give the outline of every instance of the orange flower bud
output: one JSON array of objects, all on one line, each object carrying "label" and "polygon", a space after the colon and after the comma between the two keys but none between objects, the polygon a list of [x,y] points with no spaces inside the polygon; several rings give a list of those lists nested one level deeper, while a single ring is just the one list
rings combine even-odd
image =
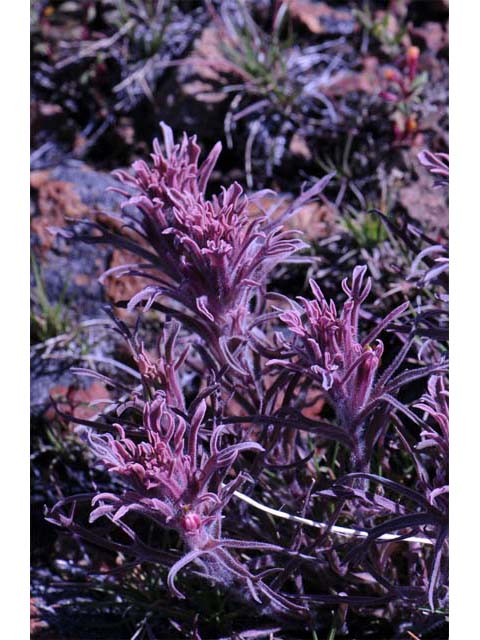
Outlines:
[{"label": "orange flower bud", "polygon": [[415,115],[410,115],[407,120],[406,125],[406,129],[408,133],[414,133],[416,132],[418,128],[418,124],[417,119]]},{"label": "orange flower bud", "polygon": [[406,57],[407,63],[410,64],[417,62],[419,58],[420,54],[420,50],[418,47],[414,46],[410,46],[407,50]]},{"label": "orange flower bud", "polygon": [[397,78],[397,74],[395,70],[391,68],[388,68],[384,70],[384,78],[388,81],[392,81],[396,79]]}]

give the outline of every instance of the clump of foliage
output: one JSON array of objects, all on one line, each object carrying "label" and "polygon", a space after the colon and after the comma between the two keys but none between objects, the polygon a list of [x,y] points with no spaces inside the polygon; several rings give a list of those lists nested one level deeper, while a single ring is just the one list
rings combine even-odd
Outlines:
[{"label": "clump of foliage", "polygon": [[[407,609],[424,609],[436,624],[447,610],[448,462],[448,420],[445,340],[426,305],[419,309],[406,293],[400,303],[368,302],[372,284],[365,265],[355,265],[351,276],[337,283],[334,299],[329,301],[316,281],[310,282],[314,299],[300,298],[298,302],[268,288],[277,263],[294,264],[305,244],[283,225],[298,207],[319,195],[332,176],[328,176],[303,193],[283,215],[262,208],[260,194],[246,195],[236,182],[209,196],[208,182],[221,149],[217,144],[202,162],[195,136],[175,143],[171,129],[163,124],[164,143],[155,142],[151,162],[137,161],[130,172],[117,172],[125,202],[117,225],[86,222],[61,231],[64,238],[125,248],[137,261],[117,267],[109,276],[142,278],[132,298],[118,303],[138,315],[134,329],[115,317],[116,330],[130,350],[129,365],[111,374],[91,370],[88,374],[108,383],[117,395],[94,420],[72,419],[83,426],[84,441],[98,465],[110,479],[111,487],[61,499],[48,509],[48,520],[97,548],[105,548],[127,582],[135,571],[155,577],[158,598],[186,599],[199,616],[189,618],[189,633],[198,638],[221,625],[230,636],[258,637],[285,628],[298,636],[347,627],[349,616],[380,610],[384,617],[405,619]],[[420,292],[427,282],[439,294],[431,306],[444,303],[445,262],[432,264],[432,249],[416,254],[410,277]],[[255,607],[261,622],[254,630],[230,613],[212,623],[215,594],[228,594],[242,607]],[[142,319],[152,315],[158,323],[156,352],[142,337]],[[174,608],[166,615],[186,637],[185,610]],[[141,632],[150,633],[157,612],[150,604]],[[338,606],[336,621],[326,623],[323,607]],[[408,624],[413,633],[423,623],[411,612]],[[399,230],[400,240],[417,249],[410,236]],[[117,578],[108,576],[108,590]]]},{"label": "clump of foliage", "polygon": [[365,31],[367,35],[377,41],[386,55],[394,57],[400,54],[407,32],[407,27],[404,20],[407,10],[408,0],[401,0],[391,3],[390,11],[379,12],[382,15],[374,15],[378,12],[373,12],[369,2],[365,2],[362,9],[355,9],[354,13],[359,23]]},{"label": "clump of foliage", "polygon": [[[33,128],[36,139],[36,160],[60,154],[83,158],[100,153],[101,143],[106,141],[120,150],[133,145],[136,137],[142,137],[143,133],[133,116],[148,111],[155,112],[159,88],[171,63],[184,56],[204,23],[204,13],[200,3],[178,2],[171,0],[101,0],[97,2],[81,2],[75,0],[66,2],[34,2],[31,13],[32,89],[35,105],[34,118],[47,124]],[[42,138],[44,128],[50,129],[48,138]]]},{"label": "clump of foliage", "polygon": [[68,327],[68,320],[65,308],[64,301],[65,296],[63,291],[59,301],[55,303],[51,303],[47,294],[45,283],[40,267],[37,260],[33,254],[31,256],[31,263],[34,281],[34,287],[32,287],[30,323],[30,339],[32,344],[43,342],[48,339],[64,333]]},{"label": "clump of foliage", "polygon": [[293,135],[304,136],[316,129],[335,127],[339,119],[335,106],[325,90],[333,73],[344,67],[340,42],[331,40],[320,44],[301,47],[295,40],[289,20],[289,6],[287,2],[268,3],[267,17],[254,3],[245,3],[239,0],[228,0],[215,6],[213,2],[207,2],[216,36],[216,52],[201,55],[193,53],[188,60],[201,70],[207,68],[216,75],[218,87],[230,101],[225,121],[225,133],[229,148],[236,149],[242,139],[247,186],[252,187],[255,158],[261,159],[266,176],[271,178],[275,168],[282,164]]}]

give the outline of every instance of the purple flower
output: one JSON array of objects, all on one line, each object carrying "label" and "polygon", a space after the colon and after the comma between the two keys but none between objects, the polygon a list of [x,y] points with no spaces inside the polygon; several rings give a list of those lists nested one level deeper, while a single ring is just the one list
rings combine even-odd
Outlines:
[{"label": "purple flower", "polygon": [[[376,376],[383,351],[383,344],[378,339],[373,347],[371,343],[381,330],[373,332],[364,340],[359,339],[358,324],[360,307],[369,294],[371,287],[370,278],[364,283],[366,267],[356,267],[353,273],[351,288],[344,279],[342,287],[348,297],[340,313],[332,301],[327,302],[321,290],[312,279],[310,285],[315,298],[311,301],[301,298],[303,310],[295,308],[280,315],[280,319],[286,324],[295,336],[294,340],[286,343],[285,350],[290,350],[295,354],[294,365],[295,369],[302,369],[321,385],[333,405],[342,424],[353,424],[356,417],[371,399],[374,380]],[[390,314],[388,321],[383,323],[382,329],[407,309],[409,303],[404,303]],[[279,360],[272,360],[269,364],[281,364],[290,368],[290,363]]]},{"label": "purple flower", "polygon": [[395,377],[394,376],[413,343],[408,339],[388,367],[380,373],[381,360],[384,349],[383,343],[377,338],[383,330],[408,309],[409,303],[405,302],[392,311],[374,327],[367,336],[361,338],[359,334],[359,319],[361,306],[369,294],[371,287],[370,277],[365,282],[366,266],[356,266],[353,273],[351,286],[345,278],[341,285],[348,298],[339,312],[333,301],[327,302],[321,290],[314,281],[309,281],[315,298],[311,301],[299,297],[302,306],[292,304],[292,309],[281,314],[280,318],[290,330],[291,337],[277,336],[279,344],[278,350],[280,357],[269,361],[270,366],[281,367],[307,376],[318,384],[323,390],[326,398],[335,411],[339,426],[343,431],[353,436],[356,462],[364,457],[364,434],[367,420],[381,403],[385,403],[416,420],[414,414],[395,397],[399,388],[415,379],[422,377],[441,367],[439,364],[407,371]]},{"label": "purple flower", "polygon": [[[239,454],[244,451],[264,451],[258,443],[245,441],[221,448],[221,441],[226,425],[215,426],[209,437],[209,452],[199,443],[199,432],[207,409],[205,399],[198,402],[192,416],[187,420],[169,407],[164,393],[159,390],[153,400],[144,404],[143,419],[143,437],[139,440],[127,437],[123,426],[115,423],[116,437],[109,433],[101,434],[88,431],[87,440],[93,454],[101,462],[111,475],[120,478],[124,487],[116,492],[97,493],[91,500],[92,508],[88,522],[93,523],[100,518],[107,518],[115,525],[134,535],[123,519],[129,512],[135,512],[159,525],[177,531],[187,549],[187,553],[171,567],[168,576],[168,587],[179,599],[184,597],[173,582],[177,573],[191,562],[198,562],[204,575],[227,586],[234,584],[259,602],[266,599],[277,610],[302,615],[307,610],[271,588],[262,580],[271,570],[256,574],[232,555],[229,549],[258,550],[266,552],[285,551],[282,547],[257,541],[239,540],[222,537],[222,511],[247,477],[241,473],[224,482]],[[53,523],[72,529],[84,537],[102,544],[102,539],[75,524],[72,516],[65,516],[61,508],[75,498],[61,501],[54,506],[48,518]],[[139,561],[146,560],[152,561],[152,549],[148,548],[135,537],[135,549]]]},{"label": "purple flower", "polygon": [[218,529],[221,507],[225,506],[231,496],[227,487],[221,488],[220,482],[230,469],[240,450],[262,450],[261,446],[253,442],[232,445],[220,450],[221,426],[211,435],[210,456],[201,456],[197,443],[199,430],[206,411],[206,403],[202,399],[189,422],[170,409],[162,392],[158,392],[153,401],[145,403],[143,416],[144,438],[138,443],[126,437],[124,429],[120,424],[114,425],[119,437],[115,438],[109,433],[101,435],[91,432],[87,435],[90,448],[111,474],[121,477],[127,488],[121,495],[111,494],[98,494],[91,503],[97,506],[90,516],[91,522],[108,513],[115,521],[131,510],[137,511],[161,524],[177,530],[191,548],[201,548],[211,539],[212,531]]},{"label": "purple flower", "polygon": [[162,123],[165,152],[161,150],[159,142],[155,141],[151,164],[141,161],[133,164],[133,175],[124,171],[114,172],[118,179],[127,185],[130,190],[114,189],[126,197],[123,209],[123,217],[130,234],[127,239],[109,234],[108,242],[117,242],[142,258],[143,262],[114,268],[105,274],[134,275],[150,279],[152,283],[133,296],[128,305],[131,310],[141,303],[148,309],[160,298],[178,303],[187,315],[181,317],[177,308],[168,310],[189,323],[191,327],[214,344],[222,336],[245,336],[250,304],[253,298],[262,294],[268,274],[277,263],[287,260],[293,253],[306,246],[297,236],[298,232],[282,230],[283,220],[322,190],[329,177],[302,195],[279,220],[271,221],[269,212],[252,216],[251,207],[263,193],[248,198],[237,182],[208,199],[204,196],[208,181],[222,147],[218,142],[203,163],[199,165],[200,150],[195,136],[188,138],[185,133],[180,144],[174,144],[171,129]]},{"label": "purple flower", "polygon": [[189,352],[189,347],[184,348],[179,356],[175,356],[177,339],[181,326],[178,322],[172,321],[166,325],[158,342],[157,357],[153,358],[145,349],[144,344],[135,338],[129,340],[131,351],[136,362],[144,384],[148,387],[150,395],[158,390],[164,391],[168,405],[184,411],[185,407],[184,397],[178,375],[178,371],[185,361]]}]

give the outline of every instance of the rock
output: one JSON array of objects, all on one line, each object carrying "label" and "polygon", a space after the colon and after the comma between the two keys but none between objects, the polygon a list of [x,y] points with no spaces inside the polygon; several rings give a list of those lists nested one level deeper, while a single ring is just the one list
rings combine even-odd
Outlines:
[{"label": "rock", "polygon": [[424,46],[425,46],[429,49],[431,53],[436,54],[442,49],[448,45],[448,33],[439,22],[427,22],[419,26],[411,29],[411,34],[413,38],[417,38],[421,40]]},{"label": "rock", "polygon": [[379,78],[379,64],[378,59],[374,56],[368,56],[363,59],[362,64],[362,69],[359,71],[341,71],[332,75],[328,83],[322,87],[324,93],[328,96],[343,96],[353,92],[361,92],[370,95],[375,95],[379,93],[381,88]]},{"label": "rock", "polygon": [[419,168],[419,172],[418,181],[410,183],[399,190],[399,201],[405,208],[413,219],[417,220],[431,230],[438,231],[448,229],[448,208],[446,195],[443,189],[434,189],[432,178],[424,168]]},{"label": "rock", "polygon": [[346,8],[334,8],[330,6],[325,2],[313,2],[309,0],[288,0],[288,4],[290,15],[304,24],[312,33],[319,34],[326,34],[330,35],[337,34],[347,35],[352,33],[358,29],[358,25],[351,11]]},{"label": "rock", "polygon": [[69,308],[75,312],[78,320],[97,317],[105,300],[98,278],[109,265],[112,249],[98,245],[90,245],[83,243],[67,243],[51,232],[52,227],[63,228],[68,225],[66,218],[94,220],[100,210],[118,211],[121,198],[118,194],[106,192],[107,187],[118,184],[110,175],[93,171],[81,163],[72,162],[57,167],[47,172],[32,172],[31,186],[37,194],[35,211],[31,221],[31,242],[34,253],[40,264],[40,270],[46,294],[52,305],[64,299]]},{"label": "rock", "polygon": [[48,628],[48,623],[42,619],[42,617],[38,607],[41,604],[38,598],[32,597],[30,599],[30,634],[31,638],[38,637],[42,631]]},{"label": "rock", "polygon": [[[84,321],[105,317],[102,307],[108,300],[97,278],[109,267],[113,248],[77,242],[69,243],[57,237],[48,230],[52,227],[67,227],[66,216],[76,220],[87,219],[94,220],[100,210],[118,211],[121,198],[118,194],[106,192],[106,188],[118,184],[111,176],[90,169],[82,163],[71,162],[48,171],[33,172],[31,176],[31,187],[34,192],[31,243],[39,269],[41,283],[49,302],[53,306],[59,303],[63,306],[67,325],[72,329]],[[31,410],[33,415],[40,415],[48,408],[53,387],[78,388],[78,378],[69,372],[70,366],[80,364],[75,357],[82,349],[88,353],[95,347],[88,337],[80,336],[71,339],[85,341],[70,349],[67,343],[52,347],[51,357],[44,357],[48,346],[33,348],[31,358]],[[105,335],[98,339],[97,355],[111,355],[114,348],[113,337],[103,330]],[[39,282],[32,278],[32,295],[34,299]],[[92,381],[86,380],[80,388],[89,389]],[[38,311],[34,306],[33,313]]]},{"label": "rock", "polygon": [[[303,206],[292,216],[285,222],[285,227],[291,229],[299,230],[303,232],[305,241],[313,241],[328,237],[333,231],[335,227],[335,210],[333,206],[325,203],[313,202]],[[266,210],[274,206],[278,207],[273,214],[274,219],[281,216],[292,203],[294,199],[293,195],[289,194],[284,195],[263,197],[259,202],[260,206]],[[250,210],[254,214],[258,211],[257,204],[253,203]]]}]

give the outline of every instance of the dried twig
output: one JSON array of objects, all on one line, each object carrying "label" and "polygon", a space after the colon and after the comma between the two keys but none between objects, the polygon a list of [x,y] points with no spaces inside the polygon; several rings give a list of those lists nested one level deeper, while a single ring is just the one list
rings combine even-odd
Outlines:
[{"label": "dried twig", "polygon": [[[357,530],[335,525],[330,527],[327,523],[317,522],[306,518],[293,515],[272,508],[265,505],[238,491],[234,491],[234,495],[245,502],[258,509],[277,517],[321,529],[326,529],[330,528],[330,533],[348,537],[368,538],[368,531]],[[375,539],[380,542],[393,541],[417,543],[433,546],[436,541],[423,537],[412,536],[410,537],[400,537],[393,534],[384,534]]]},{"label": "dried twig", "polygon": [[62,60],[55,65],[55,69],[59,70],[72,64],[77,62],[83,58],[94,56],[96,52],[102,49],[106,49],[111,47],[129,31],[134,24],[134,20],[130,19],[114,34],[110,37],[102,39],[98,41],[89,43],[82,49],[81,49],[76,53]]}]

